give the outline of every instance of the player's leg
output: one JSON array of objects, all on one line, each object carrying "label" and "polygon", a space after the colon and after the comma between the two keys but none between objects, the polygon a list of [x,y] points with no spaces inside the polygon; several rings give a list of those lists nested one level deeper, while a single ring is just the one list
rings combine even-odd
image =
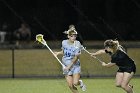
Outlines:
[{"label": "player's leg", "polygon": [[86,91],[86,87],[82,80],[80,80],[80,74],[78,73],[79,74],[74,74],[73,77],[74,81],[73,79],[73,83],[75,86],[80,85],[80,89],[81,87],[82,91]]},{"label": "player's leg", "polygon": [[80,73],[76,73],[78,74],[74,74],[73,77],[73,83],[75,86],[80,85],[79,78],[80,80]]},{"label": "player's leg", "polygon": [[124,90],[128,93],[133,93],[132,86],[129,85],[129,83],[131,79],[134,74],[134,72],[128,73],[129,72],[124,72],[124,77],[123,78],[122,85],[121,85]]},{"label": "player's leg", "polygon": [[73,83],[75,86],[80,85],[80,87],[84,92],[86,89],[86,87],[82,80],[80,80],[80,76],[81,70],[80,66],[76,67],[75,67],[73,75]]},{"label": "player's leg", "polygon": [[121,84],[123,79],[124,73],[120,72],[117,72],[116,77],[115,83],[116,87],[121,87]]},{"label": "player's leg", "polygon": [[65,76],[67,83],[70,89],[73,93],[79,93],[77,89],[73,84],[73,76],[69,75]]}]

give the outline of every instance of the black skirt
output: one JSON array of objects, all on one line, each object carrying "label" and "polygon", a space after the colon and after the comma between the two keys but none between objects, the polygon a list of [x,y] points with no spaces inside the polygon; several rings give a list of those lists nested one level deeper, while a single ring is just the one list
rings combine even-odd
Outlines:
[{"label": "black skirt", "polygon": [[123,72],[121,73],[126,72],[131,73],[132,72],[136,73],[136,66],[135,65],[131,67],[119,67],[118,71],[116,72]]}]

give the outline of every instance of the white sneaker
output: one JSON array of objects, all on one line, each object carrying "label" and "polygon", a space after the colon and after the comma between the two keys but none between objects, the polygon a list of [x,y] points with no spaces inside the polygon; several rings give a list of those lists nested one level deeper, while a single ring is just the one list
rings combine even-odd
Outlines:
[{"label": "white sneaker", "polygon": [[81,79],[80,81],[79,79],[80,85],[80,89],[81,87],[82,91],[86,91],[86,86]]}]

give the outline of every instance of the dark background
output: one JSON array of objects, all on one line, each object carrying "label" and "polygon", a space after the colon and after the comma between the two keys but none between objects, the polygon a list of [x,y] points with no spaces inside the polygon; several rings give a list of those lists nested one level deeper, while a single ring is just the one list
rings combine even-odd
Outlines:
[{"label": "dark background", "polygon": [[69,24],[74,24],[79,34],[79,38],[85,40],[103,40],[112,38],[113,39],[118,38],[116,39],[123,40],[140,40],[140,35],[139,37],[140,31],[140,27],[139,23],[140,19],[140,1],[138,0],[0,0],[0,28],[2,31],[2,26],[5,22],[8,26],[7,30],[10,34],[8,39],[12,39],[12,35],[13,31],[20,27],[21,22],[26,22],[30,26],[32,33],[32,40],[34,40],[36,34],[40,33],[45,35],[49,40],[61,40],[64,38],[62,32],[68,29]]}]

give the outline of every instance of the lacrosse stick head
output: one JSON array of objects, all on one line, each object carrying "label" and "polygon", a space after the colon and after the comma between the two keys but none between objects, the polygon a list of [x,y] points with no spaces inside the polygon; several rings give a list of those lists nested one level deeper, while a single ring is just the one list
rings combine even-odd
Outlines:
[{"label": "lacrosse stick head", "polygon": [[36,34],[36,41],[40,42],[38,43],[46,44],[46,41],[44,39],[42,34],[38,34],[37,36]]}]

